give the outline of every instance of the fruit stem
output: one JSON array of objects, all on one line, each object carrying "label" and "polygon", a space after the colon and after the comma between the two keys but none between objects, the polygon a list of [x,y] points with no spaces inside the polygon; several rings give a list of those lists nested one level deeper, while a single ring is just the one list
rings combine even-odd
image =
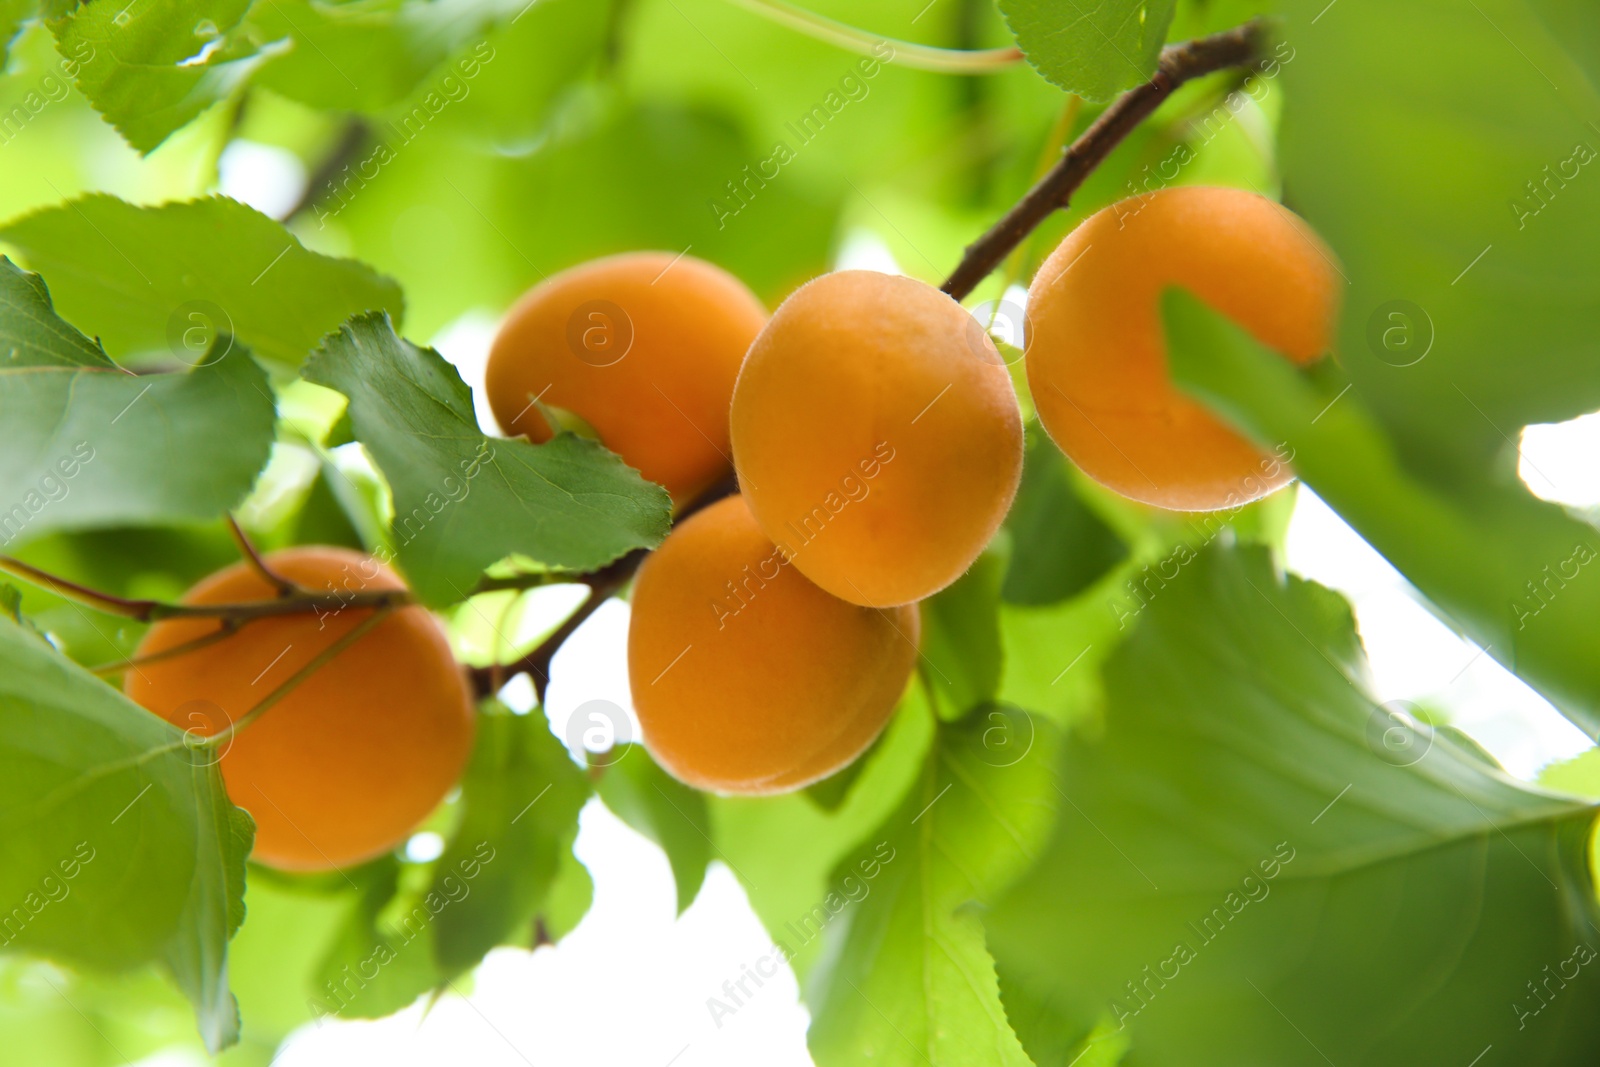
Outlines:
[{"label": "fruit stem", "polygon": [[1163,48],[1155,75],[1148,82],[1129,90],[1112,103],[1067,149],[1058,163],[1019,200],[993,227],[968,247],[959,263],[941,289],[951,297],[961,301],[1017,247],[1046,217],[1068,205],[1071,196],[1113,149],[1185,82],[1223,69],[1245,65],[1255,60],[1266,37],[1266,23],[1257,18],[1229,30]]},{"label": "fruit stem", "polygon": [[382,607],[375,610],[357,625],[322,650],[292,675],[226,728],[206,738],[204,743],[209,747],[216,748],[230,741],[240,731],[254,721],[345,650],[353,645],[384,620],[393,609],[389,607]]},{"label": "fruit stem", "polygon": [[277,589],[279,597],[289,597],[302,592],[301,586],[273,571],[263,558],[234,515],[230,514],[226,519],[229,532],[244,559],[248,561],[256,572]]},{"label": "fruit stem", "polygon": [[780,0],[728,0],[728,2],[814,38],[853,52],[919,70],[964,75],[983,75],[1007,69],[1023,61],[1023,52],[1015,46],[980,50],[949,49],[886,38],[828,18]]}]

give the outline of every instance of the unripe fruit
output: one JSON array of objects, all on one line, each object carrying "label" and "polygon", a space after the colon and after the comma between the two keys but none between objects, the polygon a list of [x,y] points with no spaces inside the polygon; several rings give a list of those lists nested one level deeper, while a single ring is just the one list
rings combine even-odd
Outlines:
[{"label": "unripe fruit", "polygon": [[718,267],[693,257],[642,251],[599,259],[557,274],[530,290],[510,310],[492,347],[486,374],[486,394],[497,420],[509,435],[527,435],[533,442],[547,441],[553,432],[532,400],[579,415],[606,445],[648,479],[662,484],[681,505],[724,477],[729,469],[728,406],[741,359],[766,319],[765,308],[740,281]]},{"label": "unripe fruit", "polygon": [[947,296],[918,280],[864,271],[843,271],[817,278],[790,295],[753,343],[735,387],[731,418],[734,461],[750,508],[770,539],[783,546],[801,572],[822,588],[856,604],[881,607],[910,603],[934,593],[962,575],[992,537],[1014,498],[1022,464],[1022,428],[1014,388],[996,348],[973,317]]},{"label": "unripe fruit", "polygon": [[1126,497],[1174,510],[1213,510],[1242,505],[1287,484],[1293,472],[1249,442],[1172,385],[1159,302],[1165,288],[1179,285],[1297,364],[1309,363],[1329,351],[1338,301],[1339,274],[1332,254],[1301,219],[1265,197],[1234,189],[1192,186],[1166,189],[1113,204],[1081,223],[1042,264],[1029,291],[1026,372],[1040,420],[1057,445],[1090,477]]},{"label": "unripe fruit", "polygon": [[[377,856],[399,844],[433,810],[460,778],[470,753],[475,723],[470,691],[438,622],[422,607],[406,606],[384,619],[222,744],[220,766],[231,800],[249,811],[257,825],[253,858],[280,869],[305,870],[341,868]],[[129,697],[184,730],[213,734],[237,720],[310,661],[370,616],[372,609],[336,608],[323,615],[299,614],[259,619],[217,643],[127,671],[124,685]],[[268,564],[276,573],[323,595],[403,589],[400,579],[368,557],[341,548],[303,547],[270,554]],[[272,599],[277,591],[256,570],[241,562],[210,575],[185,594],[184,603],[215,604]],[[140,656],[156,653],[216,631],[215,619],[172,619],[152,625],[138,648]]]},{"label": "unripe fruit", "polygon": [[916,608],[873,609],[847,603],[818,588],[789,564],[758,526],[741,496],[727,498],[686,519],[642,565],[634,586],[628,648],[630,682],[644,742],[659,763],[682,782],[727,794],[768,794],[800,788],[847,765],[872,743],[889,719],[916,662],[919,621]]}]

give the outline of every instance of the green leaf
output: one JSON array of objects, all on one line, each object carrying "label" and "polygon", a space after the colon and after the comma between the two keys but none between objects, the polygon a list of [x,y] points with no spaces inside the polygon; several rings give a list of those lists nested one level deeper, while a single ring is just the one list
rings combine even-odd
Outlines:
[{"label": "green leaf", "polygon": [[[542,911],[576,835],[578,814],[591,792],[585,774],[572,761],[565,747],[553,736],[543,715],[516,715],[491,703],[479,720],[479,736],[462,789],[462,820],[437,865],[430,893],[450,901],[436,919],[434,949],[440,970],[447,979],[476,965],[489,950],[503,943],[532,944],[532,922]],[[570,919],[571,898],[563,902]]]},{"label": "green leaf", "polygon": [[801,929],[819,901],[834,889],[833,870],[893,814],[916,784],[935,731],[935,717],[920,686],[911,686],[880,742],[862,760],[864,766],[842,804],[828,811],[799,793],[763,798],[709,797],[716,856],[737,876],[752,907],[771,936],[789,949],[788,963],[802,982],[823,951],[823,942],[815,928]]},{"label": "green leaf", "polygon": [[37,0],[0,0],[0,72],[5,69],[10,46],[21,31],[25,22],[37,14],[38,6]]},{"label": "green leaf", "polygon": [[402,884],[402,874],[409,874],[392,854],[341,875],[341,882],[356,885],[355,903],[341,924],[318,965],[308,1004],[319,1020],[326,1014],[346,1018],[379,1018],[402,1009],[439,984],[441,978],[430,949],[436,942],[439,916],[451,905],[449,899]]},{"label": "green leaf", "polygon": [[220,196],[143,208],[100,193],[26,215],[0,228],[0,238],[20,249],[30,266],[48,276],[64,317],[93,330],[118,357],[156,353],[185,364],[196,364],[219,335],[230,334],[248,344],[260,357],[296,365],[348,317],[367,310],[386,310],[398,318],[403,310],[403,298],[396,283],[357,262],[310,252],[281,224],[238,202]]},{"label": "green leaf", "polygon": [[888,735],[886,731],[862,755],[834,773],[806,787],[802,792],[805,797],[824,812],[835,812],[846,802],[859,779],[872,761]]},{"label": "green leaf", "polygon": [[435,88],[457,93],[451,101],[450,125],[458,133],[468,133],[476,144],[530,144],[548,129],[556,103],[597,61],[619,16],[617,0],[542,0],[530,8],[522,7],[479,43],[475,40],[469,54],[465,49],[449,64],[460,81],[468,85],[464,91],[438,78]]},{"label": "green leaf", "polygon": [[1542,787],[1593,799],[1600,800],[1600,748],[1594,748],[1570,759],[1554,763],[1542,769],[1537,780]]},{"label": "green leaf", "polygon": [[201,1036],[208,1050],[215,1053],[238,1040],[240,1029],[239,1011],[228,981],[228,945],[243,923],[246,859],[252,844],[255,826],[249,814],[228,804],[207,803],[207,794],[224,792],[219,773],[210,767],[195,772],[195,803],[201,814],[194,848],[203,861],[196,866],[176,935],[166,948],[163,963],[195,1007]]},{"label": "green leaf", "polygon": [[398,559],[416,593],[428,604],[461,601],[486,566],[517,552],[549,565],[584,570],[596,568],[635,548],[653,547],[666,535],[671,507],[665,490],[646,481],[597,443],[567,433],[537,447],[524,440],[489,439],[477,428],[470,391],[456,371],[435,352],[399,339],[385,315],[366,315],[343,327],[304,367],[305,378],[347,394],[354,431],[393,487]]},{"label": "green leaf", "polygon": [[1006,561],[999,552],[986,550],[959,580],[922,603],[922,636],[920,649],[925,680],[937,695],[937,709],[942,718],[957,719],[979,704],[993,699],[999,686],[1002,666],[1002,649],[998,614],[1001,584],[1006,573]]},{"label": "green leaf", "polygon": [[552,943],[558,943],[578,925],[588,912],[593,903],[594,883],[588,870],[569,848],[560,854],[557,871],[548,891],[538,917],[541,926],[539,932]]},{"label": "green leaf", "polygon": [[[838,196],[831,188],[820,194],[801,182],[771,181],[737,218],[720,224],[710,198],[733,199],[724,184],[774,151],[768,136],[747,137],[720,107],[673,104],[674,97],[651,97],[635,106],[612,100],[612,94],[569,93],[545,130],[510,135],[510,149],[477,133],[476,92],[458,107],[453,103],[415,140],[395,139],[376,179],[327,207],[338,211],[328,227],[348,236],[370,261],[400,279],[408,294],[407,330],[427,337],[470,309],[507,306],[543,275],[605,254],[645,248],[684,250],[726,268],[762,295],[779,297],[797,280],[824,272],[837,217]],[[509,75],[516,60],[509,47],[480,77],[502,77],[517,93],[523,90]],[[547,0],[542,0],[511,29],[521,32]],[[851,58],[834,56],[835,78],[852,64]]]},{"label": "green leaf", "polygon": [[[340,877],[335,886],[319,891],[313,879],[257,868],[252,871],[245,900],[248,919],[233,942],[230,953],[230,981],[247,1024],[246,1040],[259,1040],[271,1047],[303,1023],[339,1007],[321,984],[322,966],[333,943],[344,931],[351,914],[359,904],[359,894]],[[367,868],[349,873],[359,879]]]},{"label": "green leaf", "polygon": [[61,55],[78,66],[76,84],[93,105],[139,152],[150,153],[172,133],[239,88],[265,57],[247,35],[233,32],[250,5],[250,0],[148,0],[133,5],[115,0],[88,0],[49,22]]},{"label": "green leaf", "polygon": [[242,918],[243,866],[254,829],[247,816],[229,803],[209,749],[189,746],[182,732],[140,708],[9,619],[0,616],[0,832],[7,844],[7,860],[0,868],[0,898],[8,902],[2,944],[83,966],[117,971],[155,960],[165,964],[194,1004],[201,1034],[213,1052],[237,1040],[238,1020],[226,983],[228,942]]},{"label": "green leaf", "polygon": [[0,343],[8,347],[2,367],[89,367],[117,369],[98,343],[87,338],[55,314],[50,293],[41,276],[21,270],[7,258],[0,257],[0,324]]},{"label": "green leaf", "polygon": [[1005,1017],[976,907],[987,903],[1030,862],[1046,837],[1057,801],[1053,779],[1060,744],[1054,726],[1012,709],[1008,729],[1033,741],[1027,749],[994,745],[991,725],[981,718],[940,728],[916,785],[900,807],[834,875],[844,899],[824,898],[818,917],[827,932],[846,931],[815,976],[807,997],[815,1015],[807,1040],[819,1067],[859,1063],[943,1067],[980,1063],[1032,1067]]},{"label": "green leaf", "polygon": [[1286,100],[1281,156],[1291,203],[1331,245],[1348,280],[1336,351],[1367,406],[1381,417],[1411,461],[1456,476],[1475,475],[1528,422],[1555,422],[1600,408],[1600,342],[1589,325],[1600,318],[1600,135],[1594,124],[1600,112],[1600,27],[1586,6],[1566,0],[1516,0],[1460,5],[1448,0],[1413,0],[1381,5],[1344,5],[1319,17],[1326,0],[1288,2],[1287,41],[1279,48]]},{"label": "green leaf", "polygon": [[206,355],[204,364],[184,373],[135,376],[116,367],[100,348],[55,315],[44,282],[0,257],[0,426],[5,426],[6,446],[0,453],[0,545],[61,529],[213,518],[240,502],[269,456],[275,408],[264,375],[241,346],[224,337]]},{"label": "green leaf", "polygon": [[1343,396],[1348,380],[1327,360],[1305,375],[1188,294],[1174,290],[1165,297],[1171,368],[1176,381],[1238,424],[1261,444],[1284,443],[1300,476],[1407,577],[1452,624],[1540,691],[1591,737],[1600,731],[1600,662],[1591,649],[1593,620],[1600,616],[1600,582],[1579,580],[1600,556],[1600,532],[1554,505],[1537,500],[1520,486],[1428,484],[1399,459],[1396,448],[1353,391]]},{"label": "green leaf", "polygon": [[[364,0],[358,3],[324,4],[300,0],[277,0],[252,8],[246,21],[254,38],[262,40],[293,39],[295,45],[266,65],[254,82],[314,107],[345,111],[376,111],[398,102],[422,86],[418,106],[427,107],[429,116],[468,97],[481,66],[494,60],[497,50],[484,39],[496,26],[530,8],[528,0]],[[447,57],[458,51],[461,65],[440,66]],[[586,5],[604,10],[603,2]]]},{"label": "green leaf", "polygon": [[0,613],[7,617],[20,626],[27,625],[21,613],[22,593],[17,587],[8,583],[0,583]]},{"label": "green leaf", "polygon": [[1213,548],[1201,553],[1148,607],[1105,669],[1107,704],[1103,736],[1070,744],[1058,778],[1065,802],[1053,837],[1035,867],[995,903],[985,920],[991,948],[1019,1011],[1044,1005],[1057,1049],[1080,1041],[1105,1019],[1131,1039],[1130,1062],[1158,1065],[1469,1063],[1492,1044],[1497,1063],[1588,1063],[1600,1049],[1600,1028],[1586,993],[1568,990],[1546,1012],[1530,988],[1599,933],[1586,848],[1595,808],[1515,781],[1449,739],[1373,703],[1363,689],[1367,667],[1348,607],[1336,593],[1277,571],[1266,548]]},{"label": "green leaf", "polygon": [[1044,77],[1064,90],[1094,101],[1108,100],[1121,91],[1147,81],[1155,72],[1158,56],[1174,12],[1175,0],[1106,0],[1094,4],[1088,0],[999,0],[999,7],[1028,60]]},{"label": "green leaf", "polygon": [[615,760],[606,769],[598,790],[607,807],[626,824],[661,847],[671,866],[677,891],[677,910],[680,915],[692,904],[703,883],[707,867],[713,857],[709,815],[704,795],[672,778],[657,765],[641,745],[634,745],[617,751]]},{"label": "green leaf", "polygon": [[1128,549],[1112,528],[1087,506],[1074,487],[1067,463],[1047,436],[1036,427],[1030,432],[1020,487],[1005,524],[1012,537],[1012,551],[1001,592],[1006,603],[1035,606],[1052,604],[1081,593],[1127,557]]}]

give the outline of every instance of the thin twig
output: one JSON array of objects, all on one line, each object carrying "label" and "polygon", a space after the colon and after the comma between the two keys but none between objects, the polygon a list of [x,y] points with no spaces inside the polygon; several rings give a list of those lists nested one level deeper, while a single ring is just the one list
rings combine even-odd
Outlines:
[{"label": "thin twig", "polygon": [[[113,673],[205,646],[257,619],[305,614],[337,613],[347,609],[371,609],[383,613],[415,603],[408,589],[322,594],[303,591],[269,600],[218,604],[188,604],[113,596],[59,577],[10,556],[0,555],[0,572],[8,572],[45,589],[107,613],[144,622],[181,618],[211,618],[225,621],[219,632],[154,655],[94,669],[101,673]],[[479,696],[498,691],[509,678],[521,672],[530,674],[542,701],[551,659],[564,641],[607,600],[625,587],[649,552],[640,548],[587,575],[561,572],[527,574],[483,579],[469,595],[502,590],[523,590],[547,585],[583,583],[591,592],[575,612],[532,651],[515,661],[472,670],[471,681]],[[731,474],[678,512],[678,521],[738,491],[737,479]]]},{"label": "thin twig", "polygon": [[474,689],[481,697],[496,692],[512,677],[518,674],[527,674],[534,685],[536,700],[542,702],[548,685],[550,664],[555,654],[570,636],[611,597],[626,585],[648,553],[644,550],[636,550],[584,579],[590,590],[576,610],[529,653],[512,662],[473,669],[470,676]]},{"label": "thin twig", "polygon": [[75,600],[111,614],[144,620],[151,601],[134,600],[100,592],[74,582],[58,577],[10,556],[0,556],[0,571],[4,571],[65,598]]},{"label": "thin twig", "polygon": [[[215,604],[189,604],[143,599],[131,599],[104,593],[49,573],[13,557],[0,555],[0,569],[56,594],[110,614],[145,622],[174,618],[217,618],[243,623],[262,618],[302,614],[317,614],[349,608],[396,608],[415,602],[407,590],[340,593],[313,593],[296,586],[296,593],[270,600]],[[561,573],[532,573],[499,578],[484,578],[469,595],[506,590],[523,590],[547,585],[586,582],[585,575]]]},{"label": "thin twig", "polygon": [[282,217],[285,222],[314,207],[327,192],[335,196],[339,193],[335,183],[341,172],[354,162],[368,142],[371,132],[370,124],[358,117],[350,117],[345,121],[331,149],[308,178],[300,198]]},{"label": "thin twig", "polygon": [[367,634],[388,617],[392,609],[381,607],[326,647],[228,727],[206,738],[206,743],[213,747],[223,745],[244,728],[291,693],[296,688]]},{"label": "thin twig", "polygon": [[888,38],[833,20],[780,0],[729,0],[729,2],[791,29],[850,51],[911,68],[941,73],[972,75],[988,74],[1007,69],[1023,61],[1023,52],[1015,46],[980,50],[948,49]]},{"label": "thin twig", "polygon": [[97,675],[112,675],[185,655],[221,641],[240,631],[249,620],[223,619],[216,630],[157,652],[131,657],[127,659],[90,668],[91,672]]},{"label": "thin twig", "polygon": [[290,597],[302,591],[300,586],[272,570],[239,524],[235,516],[231,514],[227,516],[227,524],[230,534],[244,559],[249,562],[254,570],[277,590],[279,597]]},{"label": "thin twig", "polygon": [[504,577],[483,577],[472,590],[472,596],[499,591],[524,591],[547,586],[563,584],[581,584],[586,580],[582,573],[558,571],[516,574]]},{"label": "thin twig", "polygon": [[145,622],[174,618],[217,618],[241,621],[298,614],[317,614],[349,608],[395,608],[412,602],[406,590],[386,590],[371,592],[308,594],[263,601],[214,604],[191,604],[119,597],[98,591],[51,574],[13,557],[0,556],[0,569],[64,597],[88,605],[106,613]]},{"label": "thin twig", "polygon": [[[627,585],[649,554],[648,550],[637,549],[589,575],[567,575],[567,581],[580,581],[589,586],[589,594],[571,616],[527,654],[513,662],[472,669],[471,679],[475,692],[481,697],[499,691],[506,681],[518,674],[527,674],[534,685],[537,701],[543,702],[549,679],[549,668],[554,655],[569,637],[608,600]],[[676,517],[675,524],[738,491],[737,478],[729,475],[683,508]]]},{"label": "thin twig", "polygon": [[1109,106],[1067,150],[1061,159],[999,222],[966,249],[961,261],[941,288],[956,300],[964,299],[1051,213],[1068,205],[1071,196],[1110,152],[1184,82],[1227,68],[1244,65],[1256,58],[1266,35],[1264,22],[1256,20],[1217,34],[1166,47],[1161,54],[1156,73],[1150,81],[1126,92]]}]

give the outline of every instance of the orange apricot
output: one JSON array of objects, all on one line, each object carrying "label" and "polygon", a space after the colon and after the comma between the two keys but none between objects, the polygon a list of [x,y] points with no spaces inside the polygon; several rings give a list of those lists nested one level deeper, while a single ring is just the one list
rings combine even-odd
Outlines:
[{"label": "orange apricot", "polygon": [[883,730],[916,663],[919,619],[916,607],[866,608],[832,596],[798,572],[759,527],[742,497],[728,497],[684,520],[641,566],[634,586],[628,644],[629,674],[643,741],[659,764],[680,780],[698,788],[729,794],[766,794],[793,790],[830,775],[859,756]]},{"label": "orange apricot", "polygon": [[996,347],[971,315],[948,296],[915,279],[856,270],[827,274],[802,286],[782,304],[752,345],[734,390],[731,417],[733,457],[748,505],[768,537],[781,546],[804,575],[833,595],[863,606],[888,607],[920,600],[954,581],[968,568],[994,534],[1014,498],[1022,462],[1022,427],[1015,391]]},{"label": "orange apricot", "polygon": [[1029,291],[1026,372],[1040,421],[1057,445],[1091,478],[1127,497],[1167,509],[1200,511],[1235,507],[1266,495],[1290,481],[1294,473],[1177,389],[1170,380],[1160,308],[1161,293],[1179,285],[1297,364],[1308,364],[1329,351],[1337,307],[1339,274],[1332,254],[1310,228],[1286,208],[1254,192],[1188,185],[1133,197],[1103,209],[1080,224],[1042,264]]},{"label": "orange apricot", "polygon": [[[231,800],[251,813],[257,825],[253,859],[290,870],[336,869],[374,857],[398,845],[434,809],[460,778],[470,753],[475,723],[471,693],[439,623],[422,607],[408,605],[393,612],[221,744],[220,766]],[[130,698],[181,728],[206,736],[226,728],[372,614],[372,609],[345,608],[322,615],[298,614],[259,619],[215,643],[128,670],[123,686]],[[318,594],[404,589],[396,575],[366,556],[336,547],[302,547],[271,553],[266,560],[274,572]],[[211,574],[186,593],[185,604],[233,603],[271,599],[277,590],[254,569],[243,562]],[[185,618],[158,622],[145,634],[137,653],[146,657],[217,631],[217,620]]]},{"label": "orange apricot", "polygon": [[487,365],[486,394],[497,420],[508,434],[525,435],[535,442],[549,440],[553,431],[533,401],[580,416],[606,445],[647,478],[663,485],[681,505],[724,477],[729,470],[728,407],[740,361],[767,317],[762,304],[738,279],[706,261],[670,253],[638,252],[599,259],[557,274],[528,291],[510,310],[493,344]]}]

